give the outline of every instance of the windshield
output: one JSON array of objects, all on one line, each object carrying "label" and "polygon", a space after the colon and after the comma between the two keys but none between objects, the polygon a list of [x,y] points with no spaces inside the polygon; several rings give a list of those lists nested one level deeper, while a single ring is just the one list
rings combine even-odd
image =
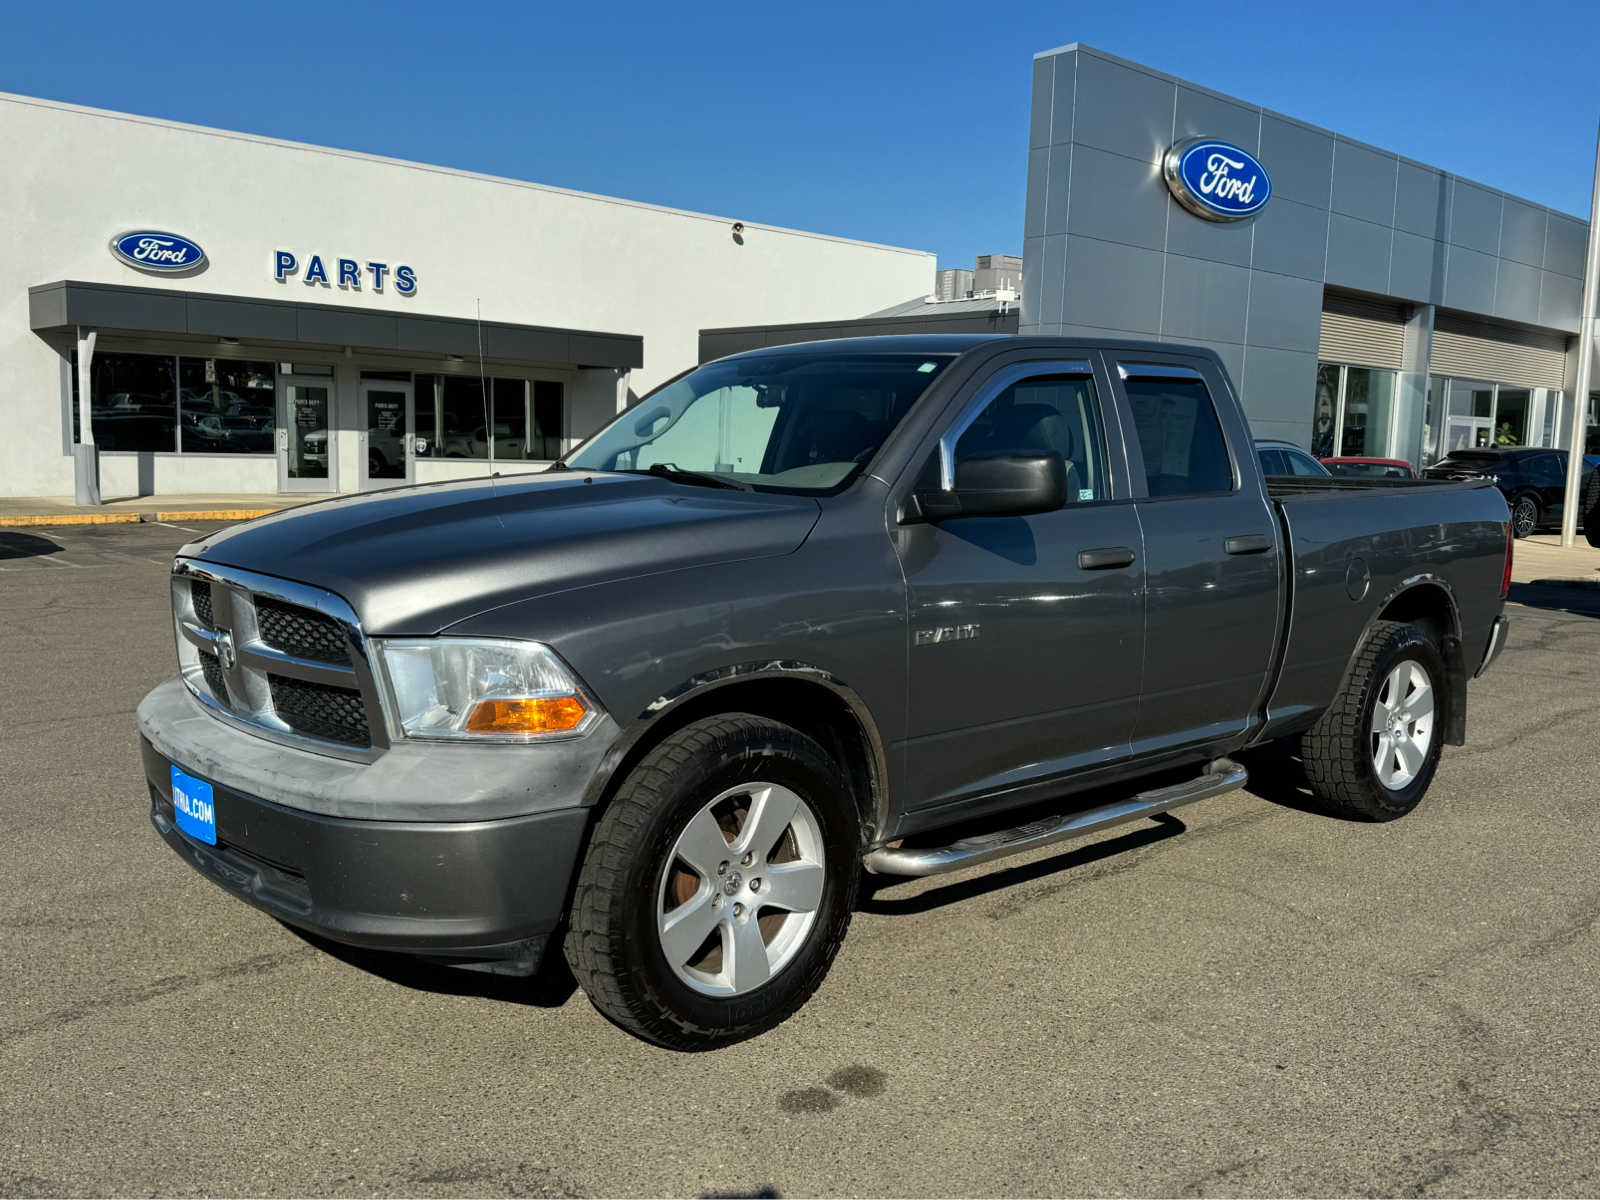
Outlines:
[{"label": "windshield", "polygon": [[798,352],[723,361],[702,366],[640,401],[565,460],[571,469],[662,473],[693,483],[692,475],[760,489],[820,493],[840,490],[859,472],[914,403],[951,360],[951,355],[842,353]]}]

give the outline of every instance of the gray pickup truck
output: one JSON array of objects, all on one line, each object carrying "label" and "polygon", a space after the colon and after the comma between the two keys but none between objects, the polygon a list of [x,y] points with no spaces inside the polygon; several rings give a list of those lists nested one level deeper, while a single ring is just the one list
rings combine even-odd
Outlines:
[{"label": "gray pickup truck", "polygon": [[531,973],[556,935],[591,1001],[623,1029],[672,1048],[709,1048],[767,1030],[801,1006],[822,980],[846,932],[863,874],[931,875],[1078,837],[1244,785],[1240,751],[1295,738],[1310,788],[1325,809],[1353,818],[1388,821],[1418,805],[1447,744],[1465,739],[1467,684],[1504,646],[1511,543],[1506,502],[1490,484],[1263,478],[1234,388],[1215,354],[1176,345],[1032,338],[920,336],[819,343],[755,351],[702,366],[650,394],[546,474],[477,479],[331,500],[206,536],[180,551],[171,578],[180,675],[149,693],[138,710],[153,825],[182,858],[229,891],[285,922],[342,943],[401,950],[480,970]]}]

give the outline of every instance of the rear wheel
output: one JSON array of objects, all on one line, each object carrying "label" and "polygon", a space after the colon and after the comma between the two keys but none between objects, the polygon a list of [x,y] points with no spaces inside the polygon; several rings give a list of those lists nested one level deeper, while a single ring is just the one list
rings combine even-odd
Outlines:
[{"label": "rear wheel", "polygon": [[1443,659],[1430,637],[1418,626],[1386,621],[1376,622],[1332,704],[1302,738],[1302,757],[1313,794],[1337,815],[1372,821],[1387,821],[1406,815],[1421,801],[1435,773],[1441,755],[1446,675]]},{"label": "rear wheel", "polygon": [[1515,536],[1520,539],[1528,537],[1537,529],[1541,514],[1540,504],[1533,496],[1524,495],[1517,498],[1512,509],[1512,524]]},{"label": "rear wheel", "polygon": [[663,1046],[686,1050],[710,1049],[764,1032],[794,1013],[819,986],[847,929],[859,881],[860,827],[845,779],[817,742],[789,726],[744,713],[698,720],[665,739],[630,772],[598,825],[580,875],[565,952],[574,973],[597,1008],[627,1031]]}]

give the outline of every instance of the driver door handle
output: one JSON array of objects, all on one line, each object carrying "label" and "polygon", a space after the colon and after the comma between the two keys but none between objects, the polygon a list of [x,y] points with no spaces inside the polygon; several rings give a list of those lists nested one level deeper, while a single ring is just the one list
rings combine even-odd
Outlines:
[{"label": "driver door handle", "polygon": [[1133,550],[1127,547],[1106,547],[1080,551],[1077,555],[1077,566],[1083,571],[1122,568],[1133,564],[1135,557]]},{"label": "driver door handle", "polygon": [[1269,536],[1260,534],[1238,535],[1227,538],[1224,543],[1226,553],[1230,555],[1246,555],[1266,552],[1272,548],[1273,542]]}]

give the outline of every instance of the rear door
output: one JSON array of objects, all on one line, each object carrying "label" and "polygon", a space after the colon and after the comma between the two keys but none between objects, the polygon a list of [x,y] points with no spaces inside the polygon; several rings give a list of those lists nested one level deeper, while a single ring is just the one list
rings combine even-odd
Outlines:
[{"label": "rear door", "polygon": [[1127,450],[1145,554],[1145,677],[1131,750],[1141,756],[1226,739],[1244,731],[1261,699],[1280,623],[1280,546],[1276,516],[1249,455],[1252,444],[1227,380],[1213,360],[1144,352],[1108,355],[1128,437]]},{"label": "rear door", "polygon": [[1564,453],[1548,452],[1524,456],[1518,465],[1521,483],[1533,486],[1538,492],[1542,512],[1546,520],[1556,522],[1560,520],[1564,511],[1566,462]]},{"label": "rear door", "polygon": [[906,765],[911,808],[938,808],[984,793],[1011,791],[1126,758],[1138,708],[1143,650],[1143,553],[1122,446],[1124,436],[1108,398],[1111,388],[1100,355],[1073,349],[1052,360],[1005,358],[950,407],[921,468],[917,488],[947,486],[963,456],[1055,451],[1069,463],[1069,503],[1058,511],[1028,516],[964,518],[900,526],[896,540],[908,591],[908,735]]}]

